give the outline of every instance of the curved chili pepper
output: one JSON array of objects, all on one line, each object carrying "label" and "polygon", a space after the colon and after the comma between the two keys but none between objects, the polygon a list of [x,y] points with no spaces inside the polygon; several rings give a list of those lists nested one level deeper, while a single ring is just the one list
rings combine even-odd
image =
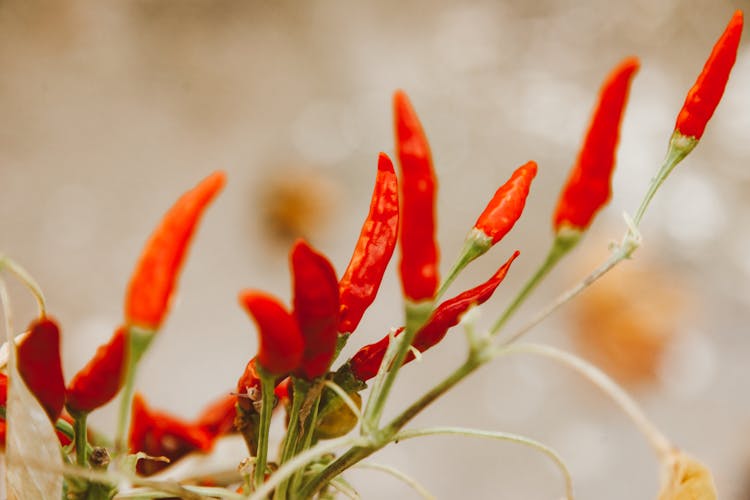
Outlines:
[{"label": "curved chili pepper", "polygon": [[611,72],[603,84],[599,96],[587,133],[575,164],[561,193],[553,218],[553,227],[556,233],[564,227],[580,231],[585,230],[591,223],[595,215],[608,201],[611,196],[611,179],[615,164],[615,153],[619,137],[619,130],[632,78],[639,67],[639,60],[631,57],[624,60]]},{"label": "curved chili pepper", "polygon": [[225,184],[226,178],[224,172],[214,172],[185,194],[175,203],[165,215],[145,246],[143,252],[131,278],[126,295],[125,304],[126,323],[154,331],[159,328],[168,310],[171,297],[191,238],[205,209]]},{"label": "curved chili pepper", "polygon": [[59,329],[55,321],[47,316],[33,322],[29,327],[29,333],[18,347],[18,370],[26,385],[39,401],[53,423],[58,418],[62,410],[65,400],[65,387],[60,357],[60,336]]},{"label": "curved chili pepper", "polygon": [[396,144],[397,153],[401,169],[401,201],[402,205],[400,239],[401,252],[400,271],[404,293],[407,299],[414,302],[433,299],[438,289],[439,281],[439,271],[438,267],[439,251],[435,235],[435,203],[437,182],[433,169],[429,145],[421,124],[405,92],[397,91],[393,98]]},{"label": "curved chili pepper", "polygon": [[390,159],[383,153],[379,153],[378,168],[374,189],[371,200],[369,213],[362,227],[354,252],[347,268],[339,282],[339,293],[340,309],[337,331],[350,333],[355,330],[365,311],[374,300],[395,247],[398,233],[399,206],[397,177]]},{"label": "curved chili pepper", "polygon": [[[442,303],[437,307],[423,327],[418,331],[412,344],[418,351],[423,352],[440,342],[445,336],[450,328],[457,325],[462,315],[472,306],[482,304],[490,298],[499,285],[504,279],[512,263],[519,254],[517,250],[498,270],[489,280]],[[389,336],[386,336],[377,342],[361,348],[349,361],[352,373],[359,380],[364,382],[372,378],[376,375],[389,344]],[[413,353],[409,353],[404,363],[414,360]],[[402,327],[394,333],[398,337],[403,331]]]},{"label": "curved chili pepper", "polygon": [[195,424],[213,438],[223,435],[231,433],[235,430],[234,425],[236,414],[237,396],[228,394],[211,403],[204,408],[196,420]]},{"label": "curved chili pepper", "polygon": [[695,83],[688,93],[682,108],[677,117],[675,131],[685,136],[699,140],[703,134],[707,123],[712,116],[722,97],[732,68],[735,62],[743,26],[743,13],[739,9],[734,14],[724,31],[714,46],[712,51]]},{"label": "curved chili pepper", "polygon": [[88,413],[110,401],[119,391],[124,380],[126,365],[126,329],[122,326],[115,333],[108,343],[99,347],[96,353],[86,366],[77,373],[68,386],[66,393],[66,406],[72,414],[81,413]]},{"label": "curved chili pepper", "polygon": [[284,308],[278,300],[267,294],[252,290],[247,290],[240,293],[239,302],[252,317],[258,327],[259,345],[257,361],[261,367],[271,375],[279,376],[286,375],[299,367],[305,346],[301,332],[294,317]]},{"label": "curved chili pepper", "polygon": [[159,461],[142,459],[138,461],[137,470],[140,474],[151,475],[165,468],[189,453],[195,451],[206,452],[210,451],[213,445],[213,439],[202,429],[168,413],[156,411],[148,407],[142,395],[136,393],[133,398],[131,431],[129,437],[129,446],[132,453],[143,452],[151,457],[166,457],[170,463]]},{"label": "curved chili pepper", "polygon": [[333,267],[325,257],[315,251],[303,240],[298,240],[293,247],[290,258],[293,278],[293,292],[294,314],[304,341],[304,351],[300,365],[294,372],[299,376],[311,380],[326,373],[333,359],[335,352],[338,335],[337,328],[339,309],[339,286]]},{"label": "curved chili pepper", "polygon": [[236,399],[238,404],[244,411],[250,411],[253,407],[253,402],[260,401],[261,387],[261,380],[256,368],[256,364],[257,358],[253,357],[247,364],[243,373],[239,379],[237,385],[237,392],[240,396]]},{"label": "curved chili pepper", "polygon": [[510,179],[497,190],[493,197],[475,223],[474,228],[479,231],[491,242],[490,246],[501,240],[512,228],[522,214],[532,181],[537,174],[537,164],[533,161],[529,161],[514,171]]}]

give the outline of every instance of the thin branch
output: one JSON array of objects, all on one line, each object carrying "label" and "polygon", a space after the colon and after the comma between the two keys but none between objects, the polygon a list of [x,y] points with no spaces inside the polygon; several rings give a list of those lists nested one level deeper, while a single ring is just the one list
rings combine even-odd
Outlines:
[{"label": "thin branch", "polygon": [[429,492],[423,485],[414,479],[397,469],[387,465],[375,463],[361,462],[354,467],[366,469],[378,470],[389,474],[405,483],[418,493],[421,497],[427,500],[436,500],[436,497]]}]

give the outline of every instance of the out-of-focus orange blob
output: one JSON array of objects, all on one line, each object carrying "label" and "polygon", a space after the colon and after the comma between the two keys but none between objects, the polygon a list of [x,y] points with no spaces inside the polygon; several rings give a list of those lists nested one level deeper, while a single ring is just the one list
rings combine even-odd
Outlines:
[{"label": "out-of-focus orange blob", "polygon": [[[572,303],[573,326],[571,332],[580,352],[620,382],[629,385],[653,383],[667,347],[678,331],[683,314],[687,311],[688,296],[676,277],[650,264],[645,265],[641,262],[625,262],[593,285]],[[600,260],[589,259],[588,263]]]}]

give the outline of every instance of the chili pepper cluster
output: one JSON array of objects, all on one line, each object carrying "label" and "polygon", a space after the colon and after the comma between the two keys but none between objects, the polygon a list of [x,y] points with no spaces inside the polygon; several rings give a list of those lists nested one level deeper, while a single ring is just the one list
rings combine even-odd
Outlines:
[{"label": "chili pepper cluster", "polygon": [[[487,280],[446,300],[442,298],[459,272],[505,237],[521,217],[533,182],[541,168],[532,160],[517,168],[496,191],[469,231],[461,251],[448,275],[441,280],[436,228],[437,179],[426,132],[405,92],[398,90],[393,97],[395,147],[398,171],[386,153],[379,154],[369,209],[349,262],[340,278],[329,259],[303,239],[296,241],[289,254],[292,300],[288,306],[276,297],[253,287],[239,292],[238,302],[254,323],[259,347],[240,373],[234,392],[227,391],[192,421],[154,409],[133,389],[133,378],[139,362],[165,320],[192,239],[204,213],[226,183],[223,172],[213,173],[183,195],[166,213],[146,244],[126,290],[123,324],[66,386],[60,359],[60,330],[55,320],[45,314],[32,322],[17,349],[18,373],[58,430],[62,446],[74,442],[74,449],[65,449],[80,467],[102,468],[92,457],[91,447],[108,447],[116,456],[134,455],[137,473],[151,476],[191,453],[209,453],[219,437],[239,431],[247,445],[252,465],[238,489],[247,495],[261,487],[275,467],[283,465],[321,440],[345,435],[359,422],[363,391],[374,378],[372,398],[387,396],[389,375],[439,343],[470,309],[491,299],[520,253],[514,250]],[[631,56],[617,65],[603,82],[586,135],[551,218],[554,241],[549,258],[491,330],[494,335],[552,265],[574,246],[609,199],[619,135],[631,84],[640,62]],[[720,100],[736,56],[743,21],[742,12],[735,13],[679,112],[670,147],[680,151],[694,148]],[[404,298],[405,324],[363,348],[335,368],[336,359],[373,303],[397,245],[399,249],[398,271]],[[122,392],[120,428],[113,444],[87,431],[86,416],[110,401]],[[101,479],[75,480],[66,485],[69,498],[111,498],[117,487],[101,488]],[[278,459],[269,459],[269,425],[274,409],[283,407],[288,417]],[[298,497],[300,492],[315,492],[304,469],[277,484],[277,498]],[[4,418],[9,378],[0,372],[0,406]],[[368,403],[363,418],[378,416],[377,402]],[[0,441],[5,442],[6,422],[0,419]]]}]

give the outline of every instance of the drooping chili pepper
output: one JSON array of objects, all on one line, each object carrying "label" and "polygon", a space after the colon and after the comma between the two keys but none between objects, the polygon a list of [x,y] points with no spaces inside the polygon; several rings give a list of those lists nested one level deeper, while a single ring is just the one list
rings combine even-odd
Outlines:
[{"label": "drooping chili pepper", "polygon": [[59,329],[55,321],[47,316],[33,322],[29,327],[29,333],[18,347],[18,370],[26,385],[42,405],[52,422],[56,420],[61,413],[65,400],[65,387],[60,357],[60,336]]},{"label": "drooping chili pepper", "polygon": [[165,412],[155,411],[148,407],[142,395],[136,393],[133,398],[132,411],[132,421],[129,439],[129,446],[132,453],[143,452],[152,457],[166,457],[170,463],[160,461],[140,459],[137,465],[137,471],[144,475],[151,475],[164,469],[192,451],[205,452],[210,451],[213,445],[213,439],[200,427]]},{"label": "drooping chili pepper", "polygon": [[576,162],[561,193],[553,218],[553,228],[557,234],[564,228],[582,231],[588,227],[596,214],[608,201],[611,195],[611,179],[615,164],[615,153],[619,138],[619,130],[632,78],[639,67],[638,59],[631,57],[624,60],[610,73],[601,88],[598,101]]},{"label": "drooping chili pepper", "polygon": [[99,347],[93,358],[74,377],[66,390],[66,406],[72,414],[83,413],[88,413],[108,403],[118,392],[122,386],[125,374],[126,364],[126,345],[127,341],[125,327],[120,327],[115,333],[109,342]]},{"label": "drooping chili pepper", "polygon": [[474,229],[482,233],[485,238],[491,242],[489,246],[493,245],[502,239],[512,228],[522,214],[532,181],[537,174],[537,164],[533,161],[529,161],[514,171],[509,180],[498,189],[474,225]]},{"label": "drooping chili pepper", "polygon": [[339,292],[340,308],[338,331],[351,333],[355,330],[365,311],[374,300],[386,269],[394,250],[398,234],[399,205],[397,177],[390,159],[384,153],[380,153],[378,161],[378,170],[368,215],[362,227],[354,252],[347,268],[339,282]]},{"label": "drooping chili pepper", "polygon": [[730,73],[735,61],[743,27],[743,13],[739,9],[734,14],[723,33],[714,46],[712,51],[695,83],[688,93],[682,108],[677,117],[675,128],[676,133],[699,140],[703,134],[707,123],[712,116],[724,92]]},{"label": "drooping chili pepper", "polygon": [[260,400],[261,382],[260,377],[257,371],[256,366],[257,358],[253,357],[247,364],[243,373],[239,379],[237,385],[237,392],[239,395],[237,399],[238,406],[246,411],[250,411],[253,407],[253,403]]},{"label": "drooping chili pepper", "polygon": [[333,267],[325,257],[315,251],[303,240],[298,240],[293,247],[290,258],[293,278],[293,294],[294,314],[304,340],[304,351],[301,362],[295,373],[307,380],[311,380],[326,373],[332,361],[335,352],[338,335],[337,328],[339,310],[338,283]]},{"label": "drooping chili pepper", "polygon": [[161,324],[169,308],[171,297],[192,236],[204,211],[225,184],[226,178],[223,172],[217,171],[206,178],[191,190],[182,195],[165,215],[145,246],[143,252],[131,278],[126,295],[125,306],[126,323],[130,326],[136,326],[150,330],[156,330]]},{"label": "drooping chili pepper", "polygon": [[[517,250],[498,270],[489,280],[452,298],[441,303],[434,311],[426,323],[416,334],[412,346],[419,351],[423,352],[437,344],[444,338],[450,328],[457,325],[462,315],[473,305],[481,305],[489,299],[505,277],[512,263],[519,254]],[[352,373],[359,380],[364,382],[372,378],[376,375],[389,344],[389,336],[385,336],[377,342],[361,348],[349,361]],[[414,355],[410,352],[406,359],[405,363],[414,359]],[[402,327],[394,333],[398,337],[403,331]]]},{"label": "drooping chili pepper", "polygon": [[236,415],[237,396],[228,394],[214,401],[205,407],[196,419],[195,424],[213,438],[231,433],[235,430],[234,423]]},{"label": "drooping chili pepper", "polygon": [[258,328],[259,342],[257,361],[262,368],[271,375],[280,376],[285,376],[299,367],[305,347],[302,334],[293,315],[289,313],[279,301],[270,295],[255,290],[247,290],[240,293],[239,299],[240,303],[253,318]]},{"label": "drooping chili pepper", "polygon": [[395,126],[396,148],[401,170],[401,221],[400,240],[401,252],[400,271],[403,289],[406,298],[414,303],[432,299],[438,290],[439,280],[439,271],[438,267],[439,251],[435,235],[435,203],[437,182],[433,169],[430,149],[421,124],[405,92],[397,91],[393,99]]}]

